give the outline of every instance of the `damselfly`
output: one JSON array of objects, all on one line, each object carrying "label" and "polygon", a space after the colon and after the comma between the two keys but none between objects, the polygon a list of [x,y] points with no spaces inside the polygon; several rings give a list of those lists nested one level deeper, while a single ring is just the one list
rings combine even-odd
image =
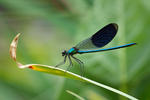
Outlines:
[{"label": "damselfly", "polygon": [[68,56],[68,58],[70,63],[68,67],[69,69],[72,65],[73,67],[72,60],[73,59],[80,64],[81,71],[83,74],[83,71],[84,65],[82,61],[75,57],[73,56],[76,54],[81,54],[90,53],[99,52],[112,50],[117,49],[128,47],[137,44],[135,43],[131,43],[119,46],[108,48],[102,49],[98,49],[104,46],[110,42],[115,36],[118,30],[118,25],[114,23],[111,23],[107,25],[101,29],[93,35],[90,37],[84,40],[75,46],[69,49],[70,50],[65,50],[62,52],[62,56],[64,56],[64,61],[60,63],[57,65],[56,66],[56,67],[62,65],[63,63],[64,65]]}]

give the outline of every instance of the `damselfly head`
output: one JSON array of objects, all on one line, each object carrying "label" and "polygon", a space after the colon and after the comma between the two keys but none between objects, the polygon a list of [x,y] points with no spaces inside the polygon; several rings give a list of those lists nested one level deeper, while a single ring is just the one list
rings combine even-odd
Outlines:
[{"label": "damselfly head", "polygon": [[65,49],[62,53],[62,56],[64,56],[68,53],[67,52]]}]

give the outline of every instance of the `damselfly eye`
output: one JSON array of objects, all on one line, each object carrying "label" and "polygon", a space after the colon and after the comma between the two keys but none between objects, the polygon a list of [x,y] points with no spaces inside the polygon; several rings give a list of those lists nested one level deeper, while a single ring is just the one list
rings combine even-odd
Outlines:
[{"label": "damselfly eye", "polygon": [[66,51],[65,49],[62,53],[62,56],[65,56],[66,55]]}]

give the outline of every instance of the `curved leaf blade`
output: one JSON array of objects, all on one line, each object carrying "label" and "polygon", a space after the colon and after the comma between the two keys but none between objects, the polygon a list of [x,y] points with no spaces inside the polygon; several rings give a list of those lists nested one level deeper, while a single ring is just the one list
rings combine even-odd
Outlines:
[{"label": "curved leaf blade", "polygon": [[123,96],[132,100],[138,100],[138,99],[125,93],[113,88],[103,84],[97,82],[81,76],[65,70],[55,67],[46,65],[36,64],[28,64],[24,65],[17,61],[16,56],[17,58],[16,53],[18,41],[20,34],[21,33],[17,34],[15,38],[13,40],[10,46],[10,55],[12,59],[16,62],[19,68],[29,68],[33,70],[47,73],[60,76],[73,79],[78,80],[85,82],[90,83],[95,85],[106,89],[110,91],[114,92]]}]

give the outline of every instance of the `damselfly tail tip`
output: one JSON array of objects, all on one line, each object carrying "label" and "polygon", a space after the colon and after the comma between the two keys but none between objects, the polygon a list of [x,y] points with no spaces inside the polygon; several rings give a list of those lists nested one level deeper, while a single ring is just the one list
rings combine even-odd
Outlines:
[{"label": "damselfly tail tip", "polygon": [[137,45],[137,43],[132,43],[132,45]]},{"label": "damselfly tail tip", "polygon": [[136,43],[130,43],[129,46],[136,45],[138,44]]}]

